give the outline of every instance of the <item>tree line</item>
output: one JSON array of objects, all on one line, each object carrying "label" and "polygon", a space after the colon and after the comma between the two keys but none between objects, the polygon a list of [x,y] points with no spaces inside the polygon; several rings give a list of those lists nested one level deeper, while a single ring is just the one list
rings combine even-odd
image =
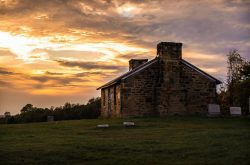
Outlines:
[{"label": "tree line", "polygon": [[20,123],[41,122],[46,122],[48,117],[49,116],[53,116],[53,117],[55,121],[64,120],[88,119],[91,119],[98,118],[100,114],[101,101],[100,97],[96,97],[98,98],[92,98],[86,103],[88,104],[76,104],[66,103],[62,106],[57,107],[45,108],[41,108],[35,107],[31,104],[26,105],[21,109],[20,114],[19,114],[12,116],[8,116],[4,118],[1,119],[0,123],[6,123],[11,124]]}]

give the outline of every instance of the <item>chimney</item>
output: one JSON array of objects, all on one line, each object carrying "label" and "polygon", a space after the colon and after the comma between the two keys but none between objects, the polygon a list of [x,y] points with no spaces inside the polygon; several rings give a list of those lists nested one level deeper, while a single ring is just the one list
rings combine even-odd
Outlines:
[{"label": "chimney", "polygon": [[168,87],[174,89],[178,89],[179,87],[180,78],[181,68],[180,61],[182,58],[182,43],[166,42],[162,42],[157,45],[157,54],[159,58],[161,66],[160,74],[162,74],[162,77],[161,75],[164,84],[168,84]]},{"label": "chimney", "polygon": [[161,60],[165,61],[166,60],[178,60],[182,59],[182,43],[166,42],[162,42],[157,45],[157,54]]},{"label": "chimney", "polygon": [[159,86],[160,90],[157,94],[158,98],[157,97],[158,103],[158,108],[157,106],[159,113],[165,115],[163,114],[174,112],[185,112],[185,102],[182,101],[186,96],[184,92],[184,87],[181,83],[181,78],[182,66],[180,62],[182,58],[182,43],[166,42],[162,42],[157,45],[157,55],[159,59],[160,64],[159,77],[160,77]]},{"label": "chimney", "polygon": [[132,70],[145,63],[149,60],[147,59],[132,59],[130,60],[129,61],[129,71]]}]

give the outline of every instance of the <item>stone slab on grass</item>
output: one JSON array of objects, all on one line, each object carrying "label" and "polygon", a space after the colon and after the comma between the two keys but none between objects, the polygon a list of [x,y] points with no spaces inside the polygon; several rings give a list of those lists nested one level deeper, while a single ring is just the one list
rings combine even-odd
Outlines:
[{"label": "stone slab on grass", "polygon": [[126,127],[135,127],[135,123],[133,122],[123,122],[123,125]]},{"label": "stone slab on grass", "polygon": [[109,124],[100,124],[96,126],[98,127],[96,128],[109,128]]}]

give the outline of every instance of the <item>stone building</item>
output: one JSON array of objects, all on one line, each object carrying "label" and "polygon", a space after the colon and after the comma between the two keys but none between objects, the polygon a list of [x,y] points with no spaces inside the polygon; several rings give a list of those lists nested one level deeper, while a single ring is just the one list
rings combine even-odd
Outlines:
[{"label": "stone building", "polygon": [[206,114],[208,103],[216,103],[216,85],[221,83],[220,81],[196,67],[183,59],[182,58],[182,43],[162,42],[157,45],[157,57],[149,61],[146,59],[131,59],[129,62],[129,71],[96,89],[101,89],[101,117],[118,117],[135,116],[156,115],[163,116],[171,114],[194,114],[192,113]]}]

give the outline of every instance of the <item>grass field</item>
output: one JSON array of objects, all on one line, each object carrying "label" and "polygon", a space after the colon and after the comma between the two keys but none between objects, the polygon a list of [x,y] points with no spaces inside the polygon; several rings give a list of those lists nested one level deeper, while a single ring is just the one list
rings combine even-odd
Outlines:
[{"label": "grass field", "polygon": [[[161,164],[250,164],[250,118],[216,118],[194,117],[169,117],[167,118],[141,118],[129,119],[129,121],[136,121],[137,127],[133,128],[125,128],[121,125],[124,119],[103,120],[105,119],[87,120],[65,121],[46,123],[19,124],[15,125],[0,125],[0,164],[97,164],[151,164],[149,165]],[[109,123],[111,127],[107,129],[97,129],[96,124]]]}]

